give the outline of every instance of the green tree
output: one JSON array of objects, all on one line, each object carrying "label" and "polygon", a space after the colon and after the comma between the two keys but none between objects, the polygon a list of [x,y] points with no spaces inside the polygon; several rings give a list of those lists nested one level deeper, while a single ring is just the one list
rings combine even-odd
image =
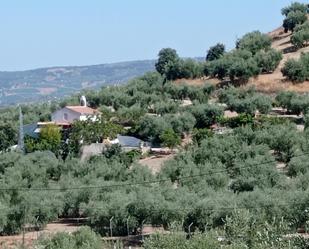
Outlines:
[{"label": "green tree", "polygon": [[192,59],[186,59],[184,60],[180,60],[180,64],[179,73],[178,77],[180,78],[191,79],[198,78],[202,76],[202,64]]},{"label": "green tree", "polygon": [[211,61],[219,59],[225,52],[225,45],[221,43],[217,43],[217,44],[209,48],[209,49],[206,56],[206,61]]},{"label": "green tree", "polygon": [[195,127],[198,128],[206,128],[216,123],[223,114],[223,109],[220,107],[215,105],[201,104],[193,106],[190,108],[191,112],[195,118],[196,119],[196,123]]},{"label": "green tree", "polygon": [[296,27],[291,37],[291,42],[296,48],[300,48],[307,45],[307,44],[309,40],[309,21],[306,21],[304,24],[296,26]]},{"label": "green tree", "polygon": [[168,71],[172,70],[168,67],[171,67],[175,65],[179,61],[179,57],[176,51],[176,50],[169,48],[164,48],[160,50],[158,55],[159,57],[157,62],[155,65],[156,70],[162,75],[166,75]]},{"label": "green tree", "polygon": [[253,55],[257,53],[259,51],[263,49],[267,50],[268,49],[271,47],[271,39],[268,35],[264,34],[263,34],[259,31],[254,31],[244,35],[242,38],[237,41],[236,46],[238,49],[242,49],[250,51]]},{"label": "green tree", "polygon": [[269,73],[274,71],[277,67],[282,59],[282,53],[279,51],[274,50],[276,49],[270,49],[266,51],[264,50],[262,50],[257,52],[254,57],[257,63],[257,65],[263,73]]},{"label": "green tree", "polygon": [[288,16],[289,13],[295,11],[299,11],[305,13],[309,12],[308,11],[308,5],[306,4],[301,3],[297,2],[292,2],[289,6],[282,8],[281,12],[282,14],[283,15]]},{"label": "green tree", "polygon": [[296,98],[297,96],[295,92],[287,91],[283,91],[279,93],[278,93],[275,99],[277,101],[278,105],[289,110],[291,109],[291,103],[292,99]]},{"label": "green tree", "polygon": [[208,138],[212,136],[213,134],[210,129],[204,128],[202,129],[194,129],[193,132],[193,138],[192,136],[193,141],[199,145],[200,145],[203,140]]},{"label": "green tree", "polygon": [[0,152],[8,150],[9,148],[17,143],[17,134],[13,127],[11,125],[7,124],[2,124],[4,125],[0,125]]},{"label": "green tree", "polygon": [[80,121],[75,121],[72,125],[70,132],[69,130],[68,140],[69,154],[77,155],[80,151],[81,146],[93,143],[102,142],[106,138],[114,139],[118,134],[122,132],[122,126],[113,123],[108,121],[106,121],[102,118],[103,119],[93,122],[92,120]]},{"label": "green tree", "polygon": [[42,246],[43,248],[54,249],[101,249],[103,245],[103,244],[99,236],[94,233],[90,228],[86,227],[82,227],[78,231],[71,233],[73,234],[65,233],[58,233],[50,237],[41,239],[37,242],[38,246]]},{"label": "green tree", "polygon": [[288,79],[294,82],[302,82],[309,79],[309,53],[305,53],[301,55],[299,60],[291,59],[287,60],[281,70],[283,75],[284,76]]},{"label": "green tree", "polygon": [[171,149],[175,148],[175,147],[181,143],[181,139],[180,139],[179,135],[176,134],[173,129],[168,129],[167,131],[166,129],[160,137],[161,141],[162,141],[163,145]]},{"label": "green tree", "polygon": [[249,80],[250,77],[258,75],[260,71],[256,62],[254,59],[250,59],[246,60],[242,58],[235,58],[234,62],[230,68],[228,73],[230,80],[235,82],[236,81],[240,83],[240,84],[245,83]]},{"label": "green tree", "polygon": [[302,24],[307,21],[307,13],[297,10],[295,11],[293,11],[289,12],[285,19],[284,18],[283,25],[285,32],[291,31],[293,32],[296,26]]},{"label": "green tree", "polygon": [[39,139],[40,139],[39,143],[42,144],[39,146],[43,149],[41,150],[49,150],[55,153],[59,149],[61,141],[61,134],[60,129],[58,126],[54,125],[47,125],[40,130],[40,134]]}]

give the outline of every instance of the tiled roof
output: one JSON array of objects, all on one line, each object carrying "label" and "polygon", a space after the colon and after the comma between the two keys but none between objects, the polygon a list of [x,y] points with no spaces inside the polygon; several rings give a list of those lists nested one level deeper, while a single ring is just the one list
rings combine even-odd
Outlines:
[{"label": "tiled roof", "polygon": [[64,107],[72,111],[82,114],[99,114],[100,112],[96,110],[86,106],[68,106]]}]

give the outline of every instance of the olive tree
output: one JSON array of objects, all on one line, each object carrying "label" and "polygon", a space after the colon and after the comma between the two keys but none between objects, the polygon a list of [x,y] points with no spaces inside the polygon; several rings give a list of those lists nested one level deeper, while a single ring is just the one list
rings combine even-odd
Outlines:
[{"label": "olive tree", "polygon": [[206,56],[206,61],[211,61],[219,59],[225,52],[225,45],[221,43],[217,43],[217,44],[209,48],[209,49]]},{"label": "olive tree", "polygon": [[237,41],[236,47],[239,49],[244,49],[249,51],[253,54],[255,54],[259,51],[263,49],[269,49],[271,46],[271,39],[268,35],[264,34],[263,34],[259,31],[254,31],[244,35],[242,38]]}]

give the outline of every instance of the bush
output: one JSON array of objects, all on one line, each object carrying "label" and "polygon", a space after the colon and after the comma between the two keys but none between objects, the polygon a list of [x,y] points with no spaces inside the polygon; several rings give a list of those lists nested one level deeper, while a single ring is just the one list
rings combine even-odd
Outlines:
[{"label": "bush", "polygon": [[247,82],[250,77],[258,75],[260,71],[254,59],[250,58],[251,59],[246,60],[242,58],[235,57],[234,59],[234,63],[231,66],[228,74],[231,81],[235,81],[236,80],[240,82],[240,83],[244,83]]},{"label": "bush", "polygon": [[281,71],[282,71],[283,76],[284,76],[288,79],[294,82],[302,82],[306,80],[309,80],[309,53],[305,53],[303,54],[302,54],[299,60],[291,59],[287,60],[284,65],[284,66]]},{"label": "bush", "polygon": [[222,122],[223,124],[228,126],[232,128],[234,128],[247,125],[249,124],[253,124],[253,116],[249,114],[242,113],[235,117],[229,118],[222,120]]},{"label": "bush", "polygon": [[296,48],[300,48],[307,45],[307,44],[309,40],[309,21],[308,21],[303,24],[296,27],[294,32],[291,37],[291,42]]},{"label": "bush", "polygon": [[193,130],[192,139],[196,144],[200,145],[203,140],[208,138],[212,136],[213,134],[213,133],[210,129],[204,128],[202,129],[195,129]]},{"label": "bush", "polygon": [[269,96],[261,94],[256,93],[254,89],[245,90],[232,87],[220,91],[219,95],[219,99],[221,103],[226,103],[229,109],[236,112],[240,113],[244,113],[254,115],[257,110],[263,114],[267,114],[271,110],[272,106],[272,100]]},{"label": "bush", "polygon": [[199,104],[201,105],[197,105],[190,107],[191,112],[195,118],[196,120],[196,128],[206,128],[216,123],[223,114],[223,109],[220,107],[215,105]]},{"label": "bush", "polygon": [[307,172],[309,168],[309,160],[308,156],[304,155],[305,156],[300,156],[292,158],[290,162],[288,164],[288,175],[294,177],[298,175],[307,173]]},{"label": "bush", "polygon": [[8,150],[9,148],[17,143],[17,134],[13,127],[11,125],[7,124],[1,125],[0,123],[0,152]]},{"label": "bush", "polygon": [[179,69],[178,78],[192,79],[201,77],[203,75],[203,71],[202,64],[192,59],[186,59],[180,61]]},{"label": "bush", "polygon": [[176,134],[173,129],[169,129],[165,131],[160,135],[160,139],[161,139],[163,145],[171,149],[175,148],[175,147],[181,143],[181,139],[180,139],[179,135]]},{"label": "bush", "polygon": [[287,17],[284,19],[283,24],[283,25],[285,32],[291,31],[293,32],[296,26],[305,23],[307,19],[307,14],[301,11],[297,10],[296,11],[292,11],[288,13]]},{"label": "bush", "polygon": [[301,3],[297,2],[293,2],[293,3],[290,4],[292,5],[282,8],[281,12],[282,14],[283,15],[288,16],[289,13],[295,11],[299,11],[305,13],[309,12],[308,11],[308,5]]},{"label": "bush", "polygon": [[269,73],[274,71],[277,67],[282,59],[282,53],[279,51],[274,50],[276,49],[270,49],[266,51],[264,50],[262,50],[260,51],[255,54],[254,59],[256,60],[257,64],[257,65],[263,73]]},{"label": "bush", "polygon": [[206,57],[206,61],[211,61],[219,59],[225,52],[225,45],[220,43],[218,43],[214,46],[210,47],[207,53]]},{"label": "bush", "polygon": [[284,91],[277,94],[277,95],[275,99],[279,107],[280,105],[282,108],[286,108],[286,109],[290,110],[291,106],[291,100],[298,96],[296,94],[295,92]]},{"label": "bush", "polygon": [[271,39],[269,36],[258,31],[254,31],[244,35],[241,39],[238,40],[236,44],[236,48],[241,49],[247,50],[251,52],[252,54],[256,54],[259,51],[264,49],[265,50],[270,49],[271,45]]},{"label": "bush", "polygon": [[101,239],[93,232],[87,227],[82,227],[77,231],[71,234],[67,233],[58,233],[49,238],[44,238],[39,240],[38,244],[39,246],[43,246],[43,248],[54,249],[101,249],[103,245],[102,244]]},{"label": "bush", "polygon": [[164,48],[160,50],[158,56],[159,57],[157,62],[155,65],[156,70],[162,75],[166,75],[166,74],[168,70],[168,67],[170,71],[170,67],[171,67],[178,63],[179,59],[179,57],[175,49],[168,48]]},{"label": "bush", "polygon": [[162,117],[154,116],[156,117],[150,116],[144,116],[138,123],[136,127],[136,131],[135,133],[139,135],[142,139],[149,141],[155,142],[156,143],[161,143],[160,136],[164,131],[169,129],[172,128],[170,123],[168,122]]}]

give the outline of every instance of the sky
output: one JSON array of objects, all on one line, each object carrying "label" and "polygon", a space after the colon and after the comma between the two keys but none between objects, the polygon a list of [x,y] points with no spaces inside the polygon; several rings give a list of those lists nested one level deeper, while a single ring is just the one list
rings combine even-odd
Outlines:
[{"label": "sky", "polygon": [[219,42],[225,43],[228,49],[234,48],[235,40],[246,33],[255,30],[266,32],[273,30],[282,24],[281,8],[290,4],[291,0],[148,0],[3,0],[0,4],[0,71],[24,70],[52,66],[67,66],[100,64],[134,60],[153,59],[157,58],[158,51],[162,48],[169,47],[176,49],[179,55],[183,57],[191,57],[204,56],[209,47]]}]

